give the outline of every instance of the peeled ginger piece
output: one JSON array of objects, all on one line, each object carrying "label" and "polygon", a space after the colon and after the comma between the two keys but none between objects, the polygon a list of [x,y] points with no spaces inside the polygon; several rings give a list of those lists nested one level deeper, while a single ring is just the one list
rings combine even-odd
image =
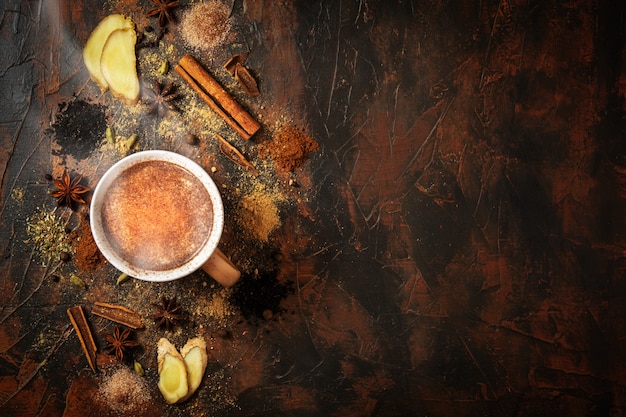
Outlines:
[{"label": "peeled ginger piece", "polygon": [[189,386],[187,368],[183,358],[176,348],[166,338],[161,338],[158,343],[157,354],[158,369],[159,379],[158,386],[165,400],[170,404],[177,403],[188,396]]},{"label": "peeled ginger piece", "polygon": [[140,94],[140,85],[137,72],[135,47],[137,38],[134,28],[116,29],[110,34],[103,48],[100,63],[100,68],[103,76],[107,83],[110,90],[114,97],[123,102],[130,105],[134,105],[138,102]]},{"label": "peeled ginger piece", "polygon": [[91,33],[83,49],[83,60],[92,80],[104,91],[108,89],[108,84],[101,71],[101,59],[103,48],[111,33],[117,29],[134,28],[134,24],[131,19],[120,14],[113,14],[104,18]]},{"label": "peeled ginger piece", "polygon": [[187,341],[186,345],[181,350],[181,354],[184,360],[187,369],[188,381],[188,394],[180,401],[183,401],[190,397],[197,389],[201,383],[208,363],[208,358],[206,344],[205,340],[200,337],[196,337]]}]

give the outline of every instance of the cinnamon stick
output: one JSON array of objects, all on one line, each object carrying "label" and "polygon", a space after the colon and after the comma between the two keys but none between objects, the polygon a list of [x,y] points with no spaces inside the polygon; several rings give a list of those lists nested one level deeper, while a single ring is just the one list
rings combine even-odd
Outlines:
[{"label": "cinnamon stick", "polygon": [[68,309],[67,313],[81,344],[83,350],[90,366],[95,373],[96,370],[96,351],[97,349],[93,337],[81,306],[75,306]]},{"label": "cinnamon stick", "polygon": [[239,134],[245,139],[249,139],[260,129],[260,125],[196,60],[195,58],[188,54],[181,58],[175,70],[199,95],[203,100]]},{"label": "cinnamon stick", "polygon": [[123,306],[100,302],[95,302],[92,310],[92,314],[99,316],[118,323],[134,329],[139,329],[145,327],[142,318],[135,312]]}]

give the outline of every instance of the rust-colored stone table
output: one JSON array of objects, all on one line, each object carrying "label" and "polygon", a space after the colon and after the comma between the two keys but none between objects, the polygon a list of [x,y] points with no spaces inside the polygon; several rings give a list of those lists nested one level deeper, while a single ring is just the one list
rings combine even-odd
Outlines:
[{"label": "rust-colored stone table", "polygon": [[[225,40],[210,53],[189,50],[180,34],[182,16],[196,1],[182,0],[160,41],[156,19],[144,15],[153,5],[149,0],[5,0],[0,7],[0,173],[0,416],[107,416],[111,415],[170,416],[621,416],[626,409],[625,138],[626,55],[622,1],[489,1],[449,2],[387,1],[229,1],[231,28]],[[90,188],[125,151],[111,147],[104,134],[108,125],[121,136],[139,135],[132,151],[165,148],[192,157],[211,173],[222,192],[227,212],[221,247],[244,272],[241,283],[226,291],[201,271],[170,283],[153,284],[132,279],[116,284],[119,273],[110,264],[73,255],[68,262],[44,259],[26,230],[38,212],[55,210],[52,181],[66,170]],[[141,34],[138,64],[141,83],[174,81],[181,96],[174,101],[178,109],[161,118],[142,103],[130,107],[97,89],[82,62],[82,46],[100,19],[113,12],[131,16]],[[168,405],[157,390],[156,342],[165,336],[179,347],[191,336],[203,336],[209,347],[210,361],[200,389],[184,404]],[[178,59],[190,51],[263,126],[249,142],[241,138],[207,108],[172,70]],[[140,347],[127,353],[121,365],[104,349],[115,324],[92,314],[95,301],[123,305],[139,313],[147,325],[133,334]],[[274,138],[286,126],[297,130],[320,146],[289,172],[278,168]],[[82,305],[98,348],[96,373],[90,369],[65,310]],[[120,369],[132,369],[135,360],[144,366],[143,389],[123,400],[106,397],[107,385]],[[77,248],[89,242],[88,204],[79,204],[75,212],[61,206],[54,212],[66,221],[69,242]],[[260,96],[247,97],[222,66],[232,54],[249,53],[244,64],[259,82]],[[177,298],[188,319],[169,331],[150,318],[162,298]],[[242,217],[253,194],[264,209],[275,207],[280,220],[257,234]],[[258,175],[232,162],[221,150],[216,134],[222,135],[258,169]],[[169,61],[169,72],[159,72],[162,62]],[[196,134],[198,141],[190,144],[186,133]]]}]

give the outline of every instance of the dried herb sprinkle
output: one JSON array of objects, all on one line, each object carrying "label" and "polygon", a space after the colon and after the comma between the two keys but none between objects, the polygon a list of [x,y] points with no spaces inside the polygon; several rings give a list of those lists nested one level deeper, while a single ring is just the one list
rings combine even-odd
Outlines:
[{"label": "dried herb sprinkle", "polygon": [[69,255],[73,254],[74,250],[69,238],[65,230],[65,224],[61,218],[56,215],[55,211],[40,208],[31,216],[27,220],[26,230],[29,238],[26,242],[33,245],[35,250],[39,253],[43,263],[46,264],[52,261],[57,261],[61,259],[61,254],[65,253]]}]

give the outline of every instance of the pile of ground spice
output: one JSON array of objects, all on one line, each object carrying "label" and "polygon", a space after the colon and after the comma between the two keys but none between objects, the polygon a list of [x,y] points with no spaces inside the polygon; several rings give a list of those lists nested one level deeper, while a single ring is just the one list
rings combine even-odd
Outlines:
[{"label": "pile of ground spice", "polygon": [[107,126],[106,120],[105,107],[101,105],[91,104],[81,100],[75,100],[73,101],[59,104],[59,112],[56,117],[56,120],[52,126],[56,137],[57,142],[61,148],[60,150],[53,150],[53,154],[58,155],[70,153],[78,159],[86,158],[96,148],[105,135],[105,131]]},{"label": "pile of ground spice", "polygon": [[184,40],[190,47],[198,52],[207,52],[222,44],[226,39],[231,29],[231,24],[229,19],[230,9],[223,3],[216,0],[201,3],[197,3],[190,8],[183,16],[179,30]]},{"label": "pile of ground spice", "polygon": [[281,126],[274,134],[272,140],[264,143],[259,148],[259,156],[264,157],[270,157],[274,162],[278,170],[284,172],[291,172],[300,167],[306,160],[310,153],[316,151],[319,147],[318,143],[303,130],[293,126]]},{"label": "pile of ground spice", "polygon": [[237,219],[241,227],[257,239],[264,242],[268,242],[271,233],[279,227],[281,223],[278,207],[276,206],[277,196],[268,193],[264,187],[258,187],[242,198],[239,204]]},{"label": "pile of ground spice", "polygon": [[195,301],[195,311],[194,315],[197,317],[210,318],[221,322],[230,317],[235,316],[237,309],[229,302],[230,290],[226,288],[221,288],[209,295],[200,298]]},{"label": "pile of ground spice", "polygon": [[226,291],[223,291],[219,293],[214,293],[209,301],[209,304],[207,310],[208,315],[213,318],[218,320],[222,320],[230,316],[234,315],[235,310],[228,300],[228,295]]},{"label": "pile of ground spice", "polygon": [[67,223],[55,214],[55,210],[51,211],[44,209],[38,209],[33,215],[27,218],[26,230],[29,238],[26,242],[33,245],[35,249],[39,254],[44,265],[51,262],[60,260],[63,253],[72,254],[73,250],[70,239],[65,230]]},{"label": "pile of ground spice", "polygon": [[76,234],[75,245],[75,259],[76,265],[80,270],[88,272],[93,271],[103,264],[104,258],[97,246],[93,238],[93,237],[88,219],[83,219]]},{"label": "pile of ground spice", "polygon": [[121,367],[104,379],[99,388],[99,399],[110,407],[115,412],[125,415],[142,410],[152,399],[148,385],[144,378],[141,377],[126,367]]}]

